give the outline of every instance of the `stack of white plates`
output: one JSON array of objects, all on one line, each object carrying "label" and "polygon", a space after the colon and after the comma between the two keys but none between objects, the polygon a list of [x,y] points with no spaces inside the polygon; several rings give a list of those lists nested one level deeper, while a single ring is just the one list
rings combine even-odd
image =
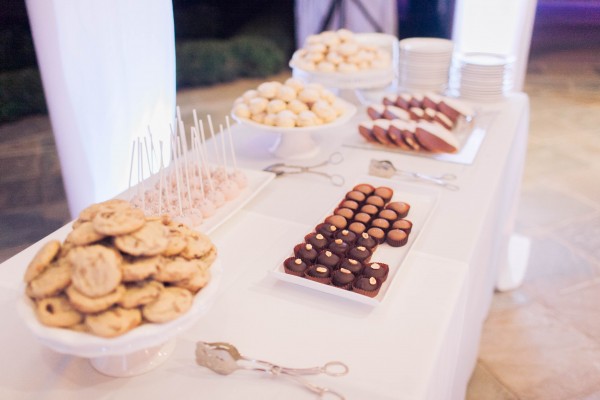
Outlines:
[{"label": "stack of white plates", "polygon": [[512,87],[512,80],[513,58],[502,55],[486,53],[463,53],[455,56],[452,69],[451,88],[456,93],[462,98],[470,100],[481,101],[494,101],[502,99],[505,95]]},{"label": "stack of white plates", "polygon": [[413,92],[416,91],[430,91],[442,93],[446,90],[448,85],[449,71],[452,59],[453,47],[453,42],[449,40],[438,38],[421,38],[417,37],[404,39],[399,42],[399,86],[404,90]]}]

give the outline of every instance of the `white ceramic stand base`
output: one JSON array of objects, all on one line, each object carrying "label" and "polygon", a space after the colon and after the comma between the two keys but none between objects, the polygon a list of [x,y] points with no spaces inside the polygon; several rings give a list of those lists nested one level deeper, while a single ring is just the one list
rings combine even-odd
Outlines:
[{"label": "white ceramic stand base", "polygon": [[175,349],[176,339],[172,339],[165,343],[151,348],[141,350],[125,355],[99,357],[90,359],[91,365],[99,372],[105,375],[113,377],[129,377],[142,374],[150,371],[159,366],[168,359]]},{"label": "white ceramic stand base", "polygon": [[292,132],[290,133],[280,133],[275,142],[268,150],[278,158],[286,159],[290,159],[294,160],[311,158],[317,155],[321,149],[312,137],[310,132]]}]

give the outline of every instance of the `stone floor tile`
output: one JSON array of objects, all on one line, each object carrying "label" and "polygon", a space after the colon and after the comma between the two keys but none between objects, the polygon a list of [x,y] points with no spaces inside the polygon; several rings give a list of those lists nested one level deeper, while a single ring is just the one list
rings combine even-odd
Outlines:
[{"label": "stone floor tile", "polygon": [[499,382],[487,369],[481,362],[478,362],[475,367],[473,374],[469,383],[466,396],[466,400],[518,400],[518,398]]},{"label": "stone floor tile", "polygon": [[558,318],[541,304],[532,303],[521,307],[490,315],[484,327],[479,359],[498,380],[520,399],[526,400],[531,399],[557,400],[574,399],[590,392],[600,385],[600,345]]},{"label": "stone floor tile", "polygon": [[534,184],[523,188],[521,194],[519,208],[517,218],[517,228],[522,231],[533,228],[542,228],[554,225],[558,222],[584,216],[592,213],[596,210],[592,206],[570,195],[541,184]]},{"label": "stone floor tile", "polygon": [[551,185],[560,189],[565,192],[576,193],[583,196],[591,202],[595,202],[600,210],[600,167],[588,167],[568,171],[564,171],[555,175]]},{"label": "stone floor tile", "polygon": [[574,248],[590,256],[600,265],[600,213],[590,218],[574,221],[559,230],[556,231],[556,235],[560,235],[561,240],[569,244]]}]

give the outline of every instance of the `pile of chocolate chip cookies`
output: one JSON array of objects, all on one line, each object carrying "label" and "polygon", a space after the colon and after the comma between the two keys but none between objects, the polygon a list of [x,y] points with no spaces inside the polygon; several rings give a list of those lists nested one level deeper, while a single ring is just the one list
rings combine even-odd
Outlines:
[{"label": "pile of chocolate chip cookies", "polygon": [[48,326],[65,328],[86,332],[103,337],[113,337],[118,336],[144,323],[161,323],[175,319],[190,309],[195,294],[210,281],[210,268],[217,255],[217,250],[208,237],[166,217],[146,217],[141,210],[133,207],[129,202],[115,199],[93,205],[82,211],[64,242],[53,240],[43,246],[30,263],[25,273],[26,295],[34,301],[37,318],[41,323]]}]

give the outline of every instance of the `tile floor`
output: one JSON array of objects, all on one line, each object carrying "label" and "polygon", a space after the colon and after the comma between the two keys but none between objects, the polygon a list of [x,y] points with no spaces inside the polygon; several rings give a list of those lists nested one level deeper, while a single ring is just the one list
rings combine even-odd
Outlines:
[{"label": "tile floor", "polygon": [[[495,295],[490,313],[484,327],[478,362],[468,388],[467,400],[555,399],[560,400],[600,400],[600,253],[600,49],[578,51],[556,51],[531,57],[525,88],[531,99],[531,128],[517,230],[531,239],[530,263],[525,282],[519,289]],[[46,117],[39,116],[0,126],[0,201],[0,262],[67,222],[69,218],[63,191],[44,190],[22,201],[11,201],[9,190],[15,182],[36,183],[35,177],[10,178],[6,165],[17,165],[22,159],[53,171],[57,164],[50,126]],[[182,91],[177,96],[184,118],[195,107],[220,119],[227,111],[233,98],[247,88],[256,87],[257,81],[245,80],[208,88]],[[30,145],[21,146],[25,139]]]}]

